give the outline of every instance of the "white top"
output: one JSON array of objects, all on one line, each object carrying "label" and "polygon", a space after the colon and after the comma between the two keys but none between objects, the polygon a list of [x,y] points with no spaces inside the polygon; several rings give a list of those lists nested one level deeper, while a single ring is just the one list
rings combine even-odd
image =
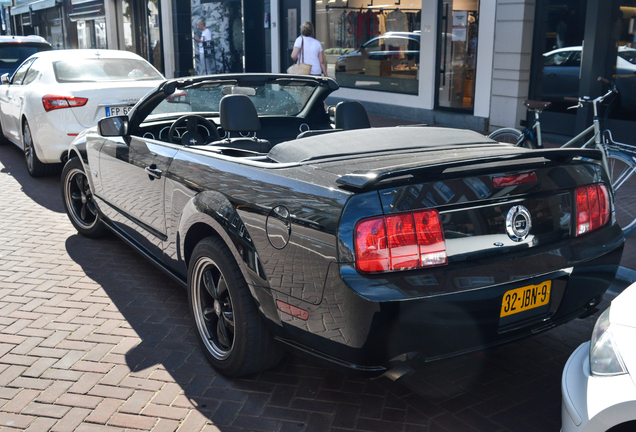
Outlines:
[{"label": "white top", "polygon": [[[212,40],[212,35],[211,30],[207,28],[201,32],[201,36],[200,37],[201,41],[208,41]],[[202,42],[199,42],[199,53],[202,54],[204,53],[204,47]]]},{"label": "white top", "polygon": [[323,50],[320,42],[312,37],[303,36],[299,36],[294,43],[294,47],[300,48],[304,38],[304,43],[302,49],[302,56],[300,52],[296,62],[300,61],[302,63],[309,64],[312,66],[310,74],[314,75],[318,75],[322,74],[322,70],[318,56]]}]

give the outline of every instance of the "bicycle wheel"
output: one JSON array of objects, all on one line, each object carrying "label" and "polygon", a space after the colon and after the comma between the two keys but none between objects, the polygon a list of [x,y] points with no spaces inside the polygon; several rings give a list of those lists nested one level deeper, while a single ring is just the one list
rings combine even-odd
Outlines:
[{"label": "bicycle wheel", "polygon": [[633,192],[636,191],[636,162],[629,156],[623,153],[612,150],[609,150],[607,158],[610,178],[614,194],[614,202],[616,218],[625,235],[627,235],[636,230],[636,194]]},{"label": "bicycle wheel", "polygon": [[516,146],[521,146],[529,148],[533,148],[533,147],[529,139],[525,139],[524,133],[518,130],[511,128],[505,128],[494,131],[488,137],[498,142],[503,143],[512,144]]}]

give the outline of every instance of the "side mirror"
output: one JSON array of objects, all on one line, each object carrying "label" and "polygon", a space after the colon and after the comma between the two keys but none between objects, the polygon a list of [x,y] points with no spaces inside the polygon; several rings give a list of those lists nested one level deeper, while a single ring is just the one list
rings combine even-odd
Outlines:
[{"label": "side mirror", "polygon": [[1,84],[9,84],[9,77],[10,79],[9,73],[5,73],[0,76],[0,80]]},{"label": "side mirror", "polygon": [[97,126],[98,132],[101,136],[106,137],[120,136],[121,137],[127,135],[128,131],[128,116],[115,116],[113,117],[109,117],[103,118],[99,121]]}]

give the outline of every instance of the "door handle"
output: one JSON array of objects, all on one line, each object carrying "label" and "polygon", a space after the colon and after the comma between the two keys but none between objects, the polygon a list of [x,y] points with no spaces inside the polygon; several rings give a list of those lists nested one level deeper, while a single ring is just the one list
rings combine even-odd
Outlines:
[{"label": "door handle", "polygon": [[155,166],[154,164],[149,167],[145,167],[145,172],[147,173],[151,180],[161,178],[162,171],[161,170],[156,168],[156,164]]}]

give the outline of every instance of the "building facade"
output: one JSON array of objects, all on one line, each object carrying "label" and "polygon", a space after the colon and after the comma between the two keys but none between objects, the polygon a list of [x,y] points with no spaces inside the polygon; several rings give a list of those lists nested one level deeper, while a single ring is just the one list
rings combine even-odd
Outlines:
[{"label": "building facade", "polygon": [[[13,6],[5,7],[13,34],[38,34],[48,39],[55,48],[105,48],[130,50],[147,59],[169,78],[195,74],[200,62],[212,73],[235,72],[284,72],[291,64],[290,54],[303,22],[314,22],[316,39],[322,43],[329,76],[339,82],[341,88],[331,96],[330,103],[348,99],[361,100],[370,113],[398,117],[428,123],[486,131],[505,126],[519,126],[526,118],[525,99],[550,100],[555,106],[542,116],[543,130],[572,136],[592,120],[587,109],[567,110],[563,96],[600,95],[604,89],[597,76],[615,77],[621,95],[607,112],[610,127],[629,143],[636,113],[636,0],[210,0],[13,0]],[[210,32],[212,43],[206,58],[196,39],[202,36],[199,19]]]}]

